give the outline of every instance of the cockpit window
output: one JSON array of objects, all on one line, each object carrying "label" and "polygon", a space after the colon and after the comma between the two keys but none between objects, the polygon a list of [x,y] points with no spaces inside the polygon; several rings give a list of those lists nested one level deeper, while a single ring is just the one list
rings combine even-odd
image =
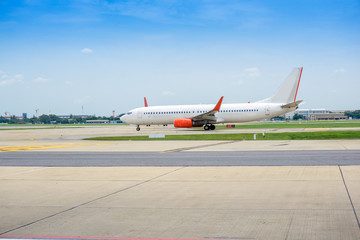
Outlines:
[{"label": "cockpit window", "polygon": [[127,112],[126,115],[131,115],[133,113],[131,112]]}]

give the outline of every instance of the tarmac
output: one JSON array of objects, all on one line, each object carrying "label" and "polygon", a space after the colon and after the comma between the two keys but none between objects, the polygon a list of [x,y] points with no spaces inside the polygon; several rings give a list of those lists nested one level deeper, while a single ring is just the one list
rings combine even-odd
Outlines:
[{"label": "tarmac", "polygon": [[[0,167],[0,238],[122,239],[140,240],[225,239],[360,239],[360,163],[352,165],[325,165],[319,166],[219,166],[166,166],[159,167],[149,166],[133,167],[44,167],[6,166]],[[78,140],[85,136],[94,136],[163,133],[190,133],[190,131],[180,131],[169,128],[142,128],[142,133],[136,133],[132,126],[105,126],[67,129],[32,129],[0,131],[0,154],[21,153],[54,153],[61,154],[79,152],[97,153],[148,152],[157,153],[183,149],[176,154],[195,152],[205,152],[210,156],[219,155],[218,162],[222,161],[221,152],[256,152],[270,151],[283,152],[288,158],[292,158],[292,151],[360,151],[360,140],[288,141],[240,141],[236,142],[210,141],[158,141],[152,142],[140,141],[110,142],[86,141]]]},{"label": "tarmac", "polygon": [[313,150],[291,151],[218,151],[187,151],[185,147],[180,149],[161,152],[85,152],[33,151],[20,151],[4,152],[0,154],[0,166],[45,167],[126,167],[132,166],[135,167],[152,167],[156,166],[161,167],[189,167],[200,166],[204,167],[219,166],[337,166],[360,165],[359,154],[360,156],[360,150]]}]

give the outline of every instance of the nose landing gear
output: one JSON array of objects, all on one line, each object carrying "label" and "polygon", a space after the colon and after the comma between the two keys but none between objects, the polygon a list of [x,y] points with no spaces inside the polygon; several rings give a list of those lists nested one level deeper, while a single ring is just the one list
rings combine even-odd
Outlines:
[{"label": "nose landing gear", "polygon": [[136,130],[136,131],[140,131],[140,129],[139,125],[137,125]]}]

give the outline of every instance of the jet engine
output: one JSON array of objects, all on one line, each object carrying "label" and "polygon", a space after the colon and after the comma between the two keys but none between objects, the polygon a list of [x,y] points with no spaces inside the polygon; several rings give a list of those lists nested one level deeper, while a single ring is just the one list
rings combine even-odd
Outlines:
[{"label": "jet engine", "polygon": [[188,118],[182,118],[180,119],[175,119],[174,122],[174,127],[179,128],[187,128],[196,127],[200,127],[203,125],[195,124],[192,119]]},{"label": "jet engine", "polygon": [[189,128],[193,127],[192,119],[187,118],[183,118],[181,119],[175,119],[174,122],[174,127],[179,128]]}]

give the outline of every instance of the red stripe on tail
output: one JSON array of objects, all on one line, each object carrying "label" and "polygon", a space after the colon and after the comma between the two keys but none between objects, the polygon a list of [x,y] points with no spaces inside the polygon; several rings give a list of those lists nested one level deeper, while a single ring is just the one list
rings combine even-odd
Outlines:
[{"label": "red stripe on tail", "polygon": [[300,74],[297,86],[296,93],[294,99],[294,103],[296,100],[296,99],[299,87],[301,77],[303,68],[302,66],[301,69]]}]

